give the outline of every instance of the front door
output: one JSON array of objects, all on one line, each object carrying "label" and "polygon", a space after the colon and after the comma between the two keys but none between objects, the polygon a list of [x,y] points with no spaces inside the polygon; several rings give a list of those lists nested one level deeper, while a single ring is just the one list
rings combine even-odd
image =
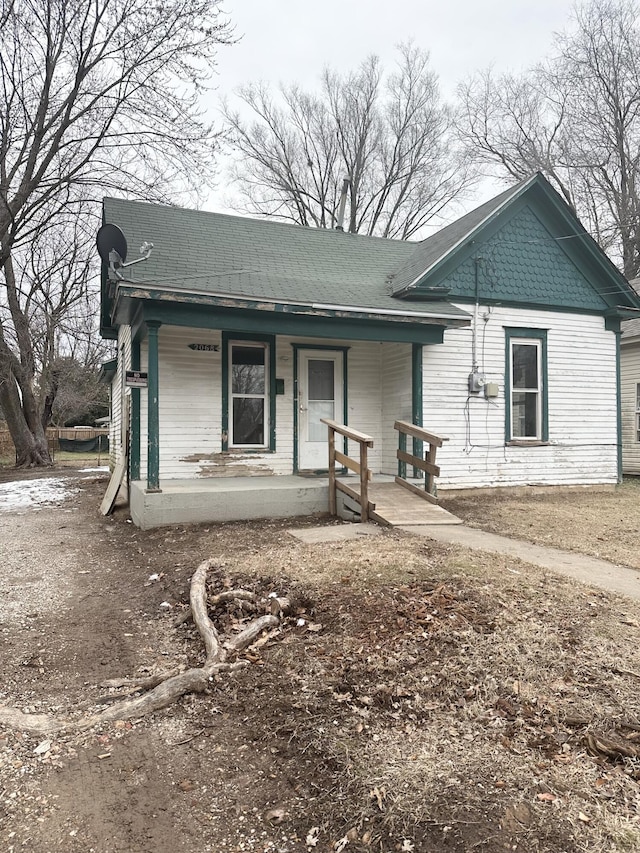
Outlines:
[{"label": "front door", "polygon": [[298,470],[326,470],[328,466],[328,428],[320,422],[322,418],[332,419],[340,423],[344,423],[343,352],[328,350],[298,350]]}]

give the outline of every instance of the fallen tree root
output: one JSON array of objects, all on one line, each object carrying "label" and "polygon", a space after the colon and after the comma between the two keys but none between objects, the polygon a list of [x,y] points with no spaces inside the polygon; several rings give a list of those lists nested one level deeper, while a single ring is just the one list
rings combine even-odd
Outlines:
[{"label": "fallen tree root", "polygon": [[[215,678],[224,673],[232,673],[250,664],[248,660],[228,660],[228,655],[236,655],[256,642],[262,633],[279,625],[279,617],[272,614],[257,617],[243,630],[232,638],[222,639],[208,614],[206,583],[208,572],[213,564],[209,559],[198,566],[191,580],[189,612],[204,642],[206,657],[203,666],[182,671],[172,670],[142,679],[114,679],[101,684],[107,688],[131,687],[126,693],[111,697],[103,697],[100,701],[124,699],[101,711],[75,720],[50,716],[45,714],[30,714],[0,705],[0,723],[15,729],[43,734],[64,731],[83,731],[106,722],[138,718],[166,707],[185,694],[203,692]],[[259,601],[255,594],[244,590],[230,590],[213,597],[214,605],[241,600]],[[141,691],[148,691],[134,698],[128,698]]]},{"label": "fallen tree root", "polygon": [[[255,593],[246,590],[238,589],[224,591],[210,598],[208,604],[212,608],[220,604],[229,602],[238,603],[245,601],[253,603],[257,603],[257,597]],[[192,611],[189,605],[185,611],[176,618],[173,623],[174,628],[192,620]]]},{"label": "fallen tree root", "polygon": [[279,618],[273,615],[266,615],[256,619],[244,630],[232,639],[225,643],[225,648],[231,651],[238,652],[247,648],[256,641],[262,631],[275,627],[279,624]]},{"label": "fallen tree root", "polygon": [[[173,670],[161,672],[144,678],[128,678],[112,679],[101,682],[99,686],[103,688],[114,688],[127,687],[131,688],[122,695],[129,695],[133,693],[152,689],[164,681],[180,673],[180,669],[173,669]],[[110,702],[113,698],[113,696],[102,697]]]},{"label": "fallen tree root", "polygon": [[637,759],[640,754],[639,748],[626,739],[621,737],[616,733],[612,733],[588,732],[585,736],[585,740],[589,753],[595,756],[603,755],[611,759],[620,761],[628,758]]}]

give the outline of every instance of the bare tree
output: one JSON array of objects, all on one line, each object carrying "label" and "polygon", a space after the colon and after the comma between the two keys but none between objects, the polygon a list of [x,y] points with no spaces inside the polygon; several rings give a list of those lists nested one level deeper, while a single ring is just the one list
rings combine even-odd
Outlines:
[{"label": "bare tree", "polygon": [[[209,76],[218,45],[231,42],[230,26],[221,19],[218,0],[168,0],[158,3],[129,0],[0,0],[0,306],[0,403],[16,448],[18,461],[22,465],[47,464],[49,460],[34,379],[38,368],[30,307],[39,299],[44,307],[51,294],[40,291],[45,276],[26,277],[32,245],[44,246],[48,229],[82,216],[85,200],[104,191],[127,191],[141,197],[167,200],[168,194],[186,190],[211,175],[211,146],[216,136],[198,111],[198,97]],[[69,304],[68,293],[58,305]]]},{"label": "bare tree", "polygon": [[241,110],[224,103],[228,143],[237,156],[233,173],[241,194],[243,211],[317,227],[336,227],[341,191],[346,176],[349,189],[345,227],[351,232],[406,239],[413,235],[468,189],[473,178],[467,160],[460,155],[453,136],[450,112],[440,99],[437,80],[430,68],[428,54],[413,45],[403,45],[396,71],[385,76],[378,57],[370,57],[355,71],[345,76],[325,70],[318,93],[303,92],[297,85],[282,86],[276,96],[263,84],[252,84],[239,90]]},{"label": "bare tree", "polygon": [[[54,410],[61,408],[55,403],[58,390],[65,387],[63,379],[71,374],[69,365],[73,365],[73,376],[83,373],[83,382],[75,382],[78,399],[82,388],[88,388],[88,405],[93,398],[104,400],[104,394],[96,391],[91,375],[97,380],[99,366],[111,353],[112,345],[99,336],[99,310],[94,261],[96,216],[88,204],[71,217],[58,216],[39,231],[26,250],[14,250],[11,261],[14,270],[20,310],[28,325],[29,335],[19,346],[15,340],[12,348],[22,354],[27,384],[35,389],[38,409],[44,430],[50,424]],[[11,315],[8,311],[5,326],[11,332]]]},{"label": "bare tree", "polygon": [[94,426],[96,419],[107,415],[109,410],[109,391],[107,386],[99,381],[99,372],[71,356],[59,356],[52,361],[48,367],[50,393],[44,410],[48,418],[48,422],[55,426],[76,425]]},{"label": "bare tree", "polygon": [[460,87],[461,109],[458,125],[471,155],[495,174],[521,179],[540,169],[579,215],[598,242],[618,260],[626,276],[633,279],[640,271],[640,11],[635,0],[594,0],[576,8],[573,29],[556,39],[556,57],[519,77],[481,73]]}]

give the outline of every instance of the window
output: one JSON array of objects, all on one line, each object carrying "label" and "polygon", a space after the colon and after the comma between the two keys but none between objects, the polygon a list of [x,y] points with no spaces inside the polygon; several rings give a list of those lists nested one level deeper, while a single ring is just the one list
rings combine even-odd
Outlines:
[{"label": "window", "polygon": [[506,401],[506,438],[508,442],[539,442],[546,441],[548,436],[546,380],[546,330],[522,329],[506,329],[507,390]]},{"label": "window", "polygon": [[222,449],[275,449],[275,338],[268,336],[254,338],[240,333],[223,333],[223,373],[222,392],[223,400]]},{"label": "window", "polygon": [[640,382],[636,386],[636,441],[640,443]]},{"label": "window", "polygon": [[268,416],[268,385],[266,369],[267,359],[266,344],[238,343],[230,344],[230,387],[231,391],[230,434],[230,446],[265,446],[265,439]]},{"label": "window", "polygon": [[327,442],[327,428],[319,419],[324,418],[335,419],[335,382],[334,378],[335,366],[334,360],[316,359],[308,359],[308,386],[307,391],[308,423],[308,441],[314,441]]}]

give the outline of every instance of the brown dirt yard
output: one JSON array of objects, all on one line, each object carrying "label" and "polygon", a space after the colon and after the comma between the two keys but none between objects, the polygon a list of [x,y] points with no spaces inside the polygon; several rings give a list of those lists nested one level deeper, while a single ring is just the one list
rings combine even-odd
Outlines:
[{"label": "brown dirt yard", "polygon": [[[247,651],[248,667],[145,718],[104,723],[84,732],[38,736],[0,726],[0,850],[35,853],[226,853],[230,851],[376,853],[634,851],[640,849],[640,605],[512,559],[468,551],[393,531],[350,541],[306,545],[288,536],[288,527],[333,522],[327,519],[186,526],[142,532],[132,527],[125,508],[106,519],[97,512],[107,475],[61,470],[21,474],[4,469],[0,482],[61,478],[72,494],[36,508],[0,508],[0,646],[2,653],[0,704],[28,712],[81,715],[102,709],[112,690],[99,687],[104,680],[202,663],[202,643],[190,622],[174,626],[188,599],[189,578],[202,559],[214,558],[212,591],[228,585],[291,596],[298,610],[263,646]],[[514,499],[501,494],[446,504],[471,522],[494,531],[579,550],[640,569],[640,488],[633,481],[612,492],[573,491]]]}]

